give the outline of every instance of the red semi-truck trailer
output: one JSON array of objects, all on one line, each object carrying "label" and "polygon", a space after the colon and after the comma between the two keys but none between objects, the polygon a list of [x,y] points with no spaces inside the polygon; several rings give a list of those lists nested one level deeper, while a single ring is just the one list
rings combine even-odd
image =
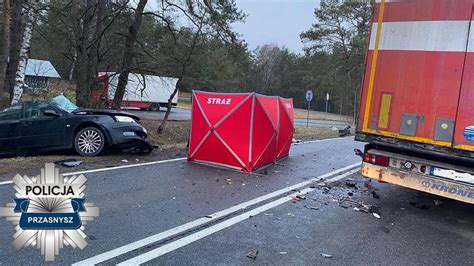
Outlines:
[{"label": "red semi-truck trailer", "polygon": [[366,177],[474,204],[474,27],[473,22],[474,0],[375,0],[374,5],[375,10],[371,23],[371,33],[366,58],[366,66],[362,86],[361,100],[356,139],[368,143],[365,147],[361,172]]},{"label": "red semi-truck trailer", "polygon": [[[175,89],[178,79],[176,78],[130,73],[122,103],[122,108],[136,108],[144,110],[158,111],[162,107],[166,107],[168,103],[168,100]],[[91,93],[91,98],[97,106],[111,106],[114,96],[119,77],[118,73],[103,72],[99,72],[97,77],[98,85]],[[177,92],[172,101],[172,105],[176,107],[178,99],[178,94]]]}]

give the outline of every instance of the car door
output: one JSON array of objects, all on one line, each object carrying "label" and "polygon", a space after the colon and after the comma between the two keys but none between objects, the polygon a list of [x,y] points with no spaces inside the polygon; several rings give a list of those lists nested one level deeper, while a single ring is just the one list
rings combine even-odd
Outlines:
[{"label": "car door", "polygon": [[17,150],[19,140],[20,136],[20,121],[22,117],[22,104],[18,104],[4,109],[0,111],[0,153],[4,153],[13,152]]},{"label": "car door", "polygon": [[[36,148],[56,148],[65,146],[65,115],[58,109],[46,102],[38,101],[32,102],[24,103],[24,117],[21,121],[20,134],[20,148],[21,150]],[[48,111],[52,111],[58,115],[44,114]]]}]

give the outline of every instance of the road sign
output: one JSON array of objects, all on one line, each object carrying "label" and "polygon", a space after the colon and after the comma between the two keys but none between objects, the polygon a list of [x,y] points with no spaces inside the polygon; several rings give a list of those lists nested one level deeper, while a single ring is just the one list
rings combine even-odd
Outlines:
[{"label": "road sign", "polygon": [[309,125],[309,114],[311,102],[313,98],[313,92],[310,90],[309,89],[306,93],[306,99],[308,103],[307,118],[307,128]]},{"label": "road sign", "polygon": [[326,93],[326,114],[328,111],[328,107],[329,97],[329,93]]},{"label": "road sign", "polygon": [[306,99],[308,102],[312,101],[313,97],[313,92],[310,90],[309,89],[306,93]]}]

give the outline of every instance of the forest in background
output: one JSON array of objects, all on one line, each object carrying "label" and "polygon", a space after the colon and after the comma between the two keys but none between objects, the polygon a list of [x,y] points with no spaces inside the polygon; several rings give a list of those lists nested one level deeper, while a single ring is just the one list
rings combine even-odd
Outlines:
[{"label": "forest in background", "polygon": [[[181,92],[194,89],[227,92],[248,91],[293,98],[296,107],[306,108],[305,91],[311,89],[314,93],[312,109],[324,111],[326,92],[331,95],[329,106],[330,112],[347,115],[354,115],[357,109],[361,78],[363,73],[365,53],[372,9],[369,4],[349,1],[341,4],[322,1],[320,7],[315,7],[313,25],[306,31],[299,34],[305,46],[304,52],[298,54],[273,44],[267,44],[250,51],[244,39],[231,29],[234,23],[245,21],[246,14],[239,10],[234,0],[177,0],[155,0],[158,8],[154,10],[147,10],[147,0],[134,1],[120,0],[22,0],[18,1],[4,0],[2,4],[2,28],[0,74],[0,86],[3,106],[10,104],[21,82],[21,62],[26,58],[50,60],[63,79],[68,79],[75,83],[78,105],[87,107],[89,94],[95,85],[95,76],[98,71],[116,72],[125,77],[130,73],[139,73],[180,78],[177,86]],[[28,30],[32,34],[28,41]]]}]

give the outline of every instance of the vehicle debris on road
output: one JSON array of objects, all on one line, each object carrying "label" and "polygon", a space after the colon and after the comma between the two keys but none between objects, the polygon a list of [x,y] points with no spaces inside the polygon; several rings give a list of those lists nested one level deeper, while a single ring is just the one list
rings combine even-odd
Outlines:
[{"label": "vehicle debris on road", "polygon": [[333,256],[331,254],[321,253],[319,254],[324,258],[332,258]]},{"label": "vehicle debris on road", "polygon": [[246,257],[251,259],[256,260],[257,257],[259,252],[258,250],[252,250],[248,253],[247,253]]},{"label": "vehicle debris on road", "polygon": [[66,167],[74,167],[78,166],[82,164],[82,161],[74,159],[66,159],[64,160],[56,161],[53,163],[58,164],[59,164]]}]

